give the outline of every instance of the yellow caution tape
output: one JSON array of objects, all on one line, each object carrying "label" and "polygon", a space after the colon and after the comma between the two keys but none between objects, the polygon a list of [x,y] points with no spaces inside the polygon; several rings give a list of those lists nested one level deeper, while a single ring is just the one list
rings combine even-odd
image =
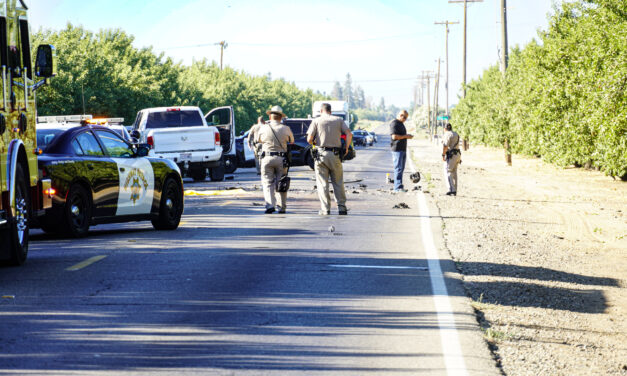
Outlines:
[{"label": "yellow caution tape", "polygon": [[244,194],[249,193],[243,189],[239,188],[238,189],[222,190],[209,190],[203,191],[187,190],[183,191],[185,196],[227,196],[231,195]]}]

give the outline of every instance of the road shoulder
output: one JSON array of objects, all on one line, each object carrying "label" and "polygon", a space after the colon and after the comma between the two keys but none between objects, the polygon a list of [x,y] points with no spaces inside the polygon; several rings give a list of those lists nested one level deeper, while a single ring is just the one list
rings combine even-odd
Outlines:
[{"label": "road shoulder", "polygon": [[504,373],[511,375],[523,375],[533,368],[540,374],[586,375],[591,374],[627,374],[626,326],[627,298],[625,290],[627,270],[625,235],[625,214],[621,208],[627,207],[624,182],[615,182],[595,172],[576,170],[564,170],[543,164],[540,160],[514,156],[514,167],[506,167],[502,161],[502,151],[484,148],[475,148],[463,154],[460,169],[460,186],[457,197],[446,196],[439,147],[425,140],[415,140],[410,143],[413,156],[423,177],[422,185],[436,207],[432,214],[441,218],[443,247],[453,258],[456,268],[462,275],[464,288],[471,299],[486,338]]}]

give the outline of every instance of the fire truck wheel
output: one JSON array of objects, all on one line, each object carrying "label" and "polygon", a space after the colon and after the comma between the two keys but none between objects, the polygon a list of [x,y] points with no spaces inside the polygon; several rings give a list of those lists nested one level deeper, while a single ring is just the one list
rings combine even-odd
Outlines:
[{"label": "fire truck wheel", "polygon": [[64,226],[64,230],[66,234],[72,237],[83,237],[87,235],[90,225],[92,208],[90,197],[84,187],[78,184],[71,185],[71,187],[67,197],[63,212]]},{"label": "fire truck wheel", "polygon": [[10,220],[6,235],[8,241],[4,242],[3,247],[8,247],[10,258],[7,263],[8,265],[15,266],[21,265],[26,261],[28,250],[29,233],[30,207],[30,200],[28,187],[25,173],[22,165],[18,164],[16,168],[15,185],[15,215]]}]

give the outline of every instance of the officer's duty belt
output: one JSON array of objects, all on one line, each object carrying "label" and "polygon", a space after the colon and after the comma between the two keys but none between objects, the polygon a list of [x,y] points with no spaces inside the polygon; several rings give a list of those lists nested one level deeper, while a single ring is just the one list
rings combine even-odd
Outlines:
[{"label": "officer's duty belt", "polygon": [[335,153],[339,153],[341,150],[341,148],[339,147],[320,147],[321,150],[326,151],[331,151]]},{"label": "officer's duty belt", "polygon": [[286,155],[286,153],[284,152],[263,152],[261,155],[262,158],[266,156],[278,156],[285,157]]}]

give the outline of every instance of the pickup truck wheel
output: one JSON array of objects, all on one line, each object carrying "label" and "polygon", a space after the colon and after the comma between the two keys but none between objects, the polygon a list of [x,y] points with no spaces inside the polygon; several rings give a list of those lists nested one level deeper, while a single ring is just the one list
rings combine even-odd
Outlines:
[{"label": "pickup truck wheel", "polygon": [[225,157],[225,173],[230,174],[231,174],[235,172],[238,166],[237,159],[235,156],[231,155]]},{"label": "pickup truck wheel", "polygon": [[13,266],[18,266],[23,264],[26,260],[28,251],[29,233],[30,207],[30,202],[28,186],[24,171],[21,165],[16,166],[15,187],[16,190],[15,195],[16,208],[15,216],[9,220],[9,225],[2,237],[3,239],[1,247],[5,248],[10,257],[7,264]]},{"label": "pickup truck wheel", "polygon": [[221,159],[218,167],[214,167],[209,169],[209,176],[211,181],[224,181],[225,167],[224,159]]},{"label": "pickup truck wheel", "polygon": [[181,189],[175,180],[169,177],[165,182],[163,187],[158,218],[152,220],[153,227],[157,230],[173,230],[177,228],[180,222],[183,210],[183,199]]},{"label": "pickup truck wheel", "polygon": [[84,187],[78,184],[74,184],[70,188],[63,210],[63,218],[64,224],[63,229],[66,234],[74,238],[85,237],[88,233],[91,219],[92,207],[90,197]]},{"label": "pickup truck wheel", "polygon": [[195,182],[196,181],[204,181],[206,178],[206,169],[204,168],[197,168],[195,169],[191,169],[189,174]]}]

